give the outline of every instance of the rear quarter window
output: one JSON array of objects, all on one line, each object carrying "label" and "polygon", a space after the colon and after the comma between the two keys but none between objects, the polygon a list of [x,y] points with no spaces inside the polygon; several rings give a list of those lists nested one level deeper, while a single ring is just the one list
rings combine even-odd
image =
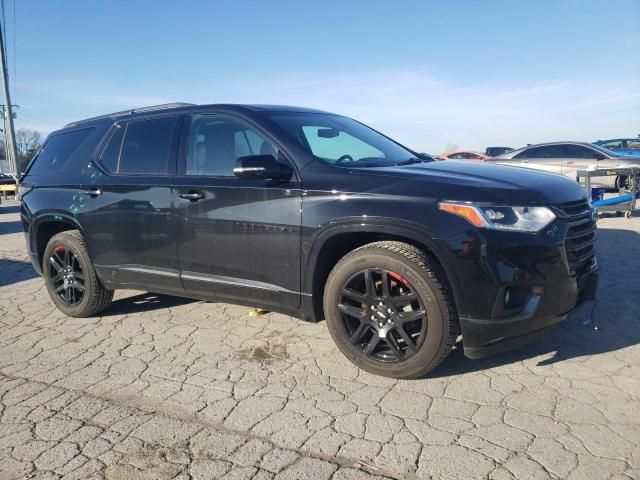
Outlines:
[{"label": "rear quarter window", "polygon": [[29,174],[57,173],[64,167],[73,155],[87,139],[95,128],[91,127],[52,135],[48,138],[40,151],[34,159],[28,171]]}]

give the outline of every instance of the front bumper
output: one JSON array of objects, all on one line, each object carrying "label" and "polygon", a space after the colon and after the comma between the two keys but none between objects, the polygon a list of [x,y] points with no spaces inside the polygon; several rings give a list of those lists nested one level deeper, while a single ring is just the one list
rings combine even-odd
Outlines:
[{"label": "front bumper", "polygon": [[555,206],[557,219],[541,232],[534,234],[499,232],[485,229],[471,229],[441,240],[449,254],[448,262],[457,276],[458,294],[456,299],[465,355],[471,358],[479,358],[515,348],[542,337],[549,329],[563,320],[582,302],[595,299],[598,280],[598,267],[595,255],[596,228],[589,205],[585,200]]},{"label": "front bumper", "polygon": [[461,328],[463,332],[463,345],[465,357],[475,359],[482,358],[503,352],[513,350],[523,345],[542,339],[550,329],[566,319],[569,314],[578,306],[585,301],[594,300],[598,282],[598,272],[594,271],[580,278],[576,283],[577,295],[575,299],[575,307],[567,312],[554,315],[539,316],[535,314],[543,297],[534,294],[520,313],[509,318],[492,320],[487,320],[467,318],[460,318]]}]

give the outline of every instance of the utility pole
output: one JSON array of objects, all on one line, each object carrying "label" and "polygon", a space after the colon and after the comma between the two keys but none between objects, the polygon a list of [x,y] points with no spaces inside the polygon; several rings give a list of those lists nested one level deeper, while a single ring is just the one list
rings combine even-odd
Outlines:
[{"label": "utility pole", "polygon": [[3,115],[5,124],[6,152],[12,173],[17,176],[19,172],[17,166],[17,158],[15,146],[15,135],[13,122],[12,103],[11,105],[7,68],[5,54],[4,32],[0,21],[0,66],[2,70],[3,84],[4,89],[5,105],[3,109]]}]

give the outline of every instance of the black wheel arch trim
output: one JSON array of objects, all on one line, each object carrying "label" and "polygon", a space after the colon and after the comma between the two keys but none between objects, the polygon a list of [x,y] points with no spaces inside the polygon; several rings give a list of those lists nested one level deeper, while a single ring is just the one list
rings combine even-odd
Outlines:
[{"label": "black wheel arch trim", "polygon": [[[443,269],[452,292],[456,308],[463,306],[463,295],[458,278],[450,263],[445,249],[440,246],[437,236],[432,232],[420,224],[400,219],[385,217],[373,217],[369,216],[365,219],[358,217],[346,217],[334,219],[319,227],[311,237],[302,243],[302,262],[304,266],[302,282],[302,293],[312,293],[314,288],[314,278],[319,259],[319,255],[326,242],[337,235],[352,233],[384,234],[404,238],[419,245],[423,245],[436,259]],[[303,305],[308,302],[303,301]]]},{"label": "black wheel arch trim", "polygon": [[38,273],[42,274],[41,267],[42,258],[39,258],[38,245],[38,231],[41,226],[46,223],[61,223],[69,226],[68,230],[72,230],[76,229],[84,234],[84,230],[83,228],[76,218],[62,211],[49,211],[31,218],[29,224],[29,247],[31,256],[37,258],[38,262]]}]

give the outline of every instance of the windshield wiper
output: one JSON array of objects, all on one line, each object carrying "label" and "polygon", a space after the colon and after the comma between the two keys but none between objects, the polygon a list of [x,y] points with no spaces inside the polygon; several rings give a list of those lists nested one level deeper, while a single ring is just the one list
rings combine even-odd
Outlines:
[{"label": "windshield wiper", "polygon": [[418,158],[412,157],[407,160],[396,163],[395,166],[399,166],[408,165],[419,163],[423,163],[425,161]]}]

